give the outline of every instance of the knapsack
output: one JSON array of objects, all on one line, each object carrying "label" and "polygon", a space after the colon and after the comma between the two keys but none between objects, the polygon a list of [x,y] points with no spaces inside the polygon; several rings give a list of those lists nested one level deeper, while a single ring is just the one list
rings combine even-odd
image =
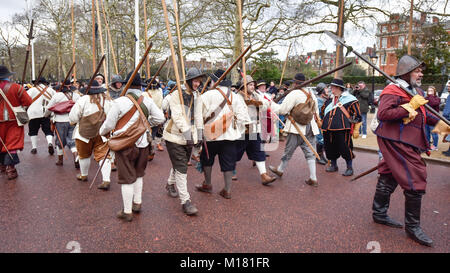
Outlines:
[{"label": "knapsack", "polygon": [[312,98],[310,93],[302,89],[299,89],[307,96],[307,100],[303,103],[301,103],[295,106],[292,110],[290,115],[291,115],[296,122],[302,125],[308,125],[311,121],[314,115],[315,111],[316,103],[313,98]]}]

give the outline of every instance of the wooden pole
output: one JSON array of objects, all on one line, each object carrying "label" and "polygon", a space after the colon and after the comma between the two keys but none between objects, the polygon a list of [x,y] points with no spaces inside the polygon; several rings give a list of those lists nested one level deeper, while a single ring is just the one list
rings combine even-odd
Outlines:
[{"label": "wooden pole", "polygon": [[411,4],[410,11],[409,25],[408,42],[408,55],[411,55],[411,51],[412,35],[413,16],[413,0],[410,0]]},{"label": "wooden pole", "polygon": [[[100,0],[101,5],[105,23],[106,28],[108,37],[109,44],[111,49],[113,60],[115,71],[115,72],[118,76],[119,72],[118,69],[116,56],[115,53],[111,36],[110,31],[109,24],[107,20],[106,10],[104,7],[103,0]],[[147,45],[146,46],[147,48]]]},{"label": "wooden pole", "polygon": [[167,6],[166,5],[165,0],[161,0],[162,3],[165,20],[169,41],[170,46],[173,65],[175,75],[176,79],[176,83],[179,95],[180,103],[184,116],[186,115],[184,109],[184,103],[182,97],[182,92],[178,67],[176,60],[175,53],[174,45],[173,44],[169,21],[167,10]]},{"label": "wooden pole", "polygon": [[245,55],[249,50],[250,50],[251,46],[248,46],[241,54],[228,68],[217,81],[216,81],[211,89],[215,89],[226,76],[235,66]]},{"label": "wooden pole", "polygon": [[180,62],[182,71],[183,78],[183,82],[186,82],[185,68],[184,63],[182,47],[181,39],[181,35],[180,31],[178,15],[177,0],[173,0],[174,10],[176,25],[177,34],[179,51]]},{"label": "wooden pole", "polygon": [[[71,18],[72,36],[72,57],[74,63],[75,61],[75,43],[74,38],[75,34],[74,29],[74,0],[72,0],[71,3]],[[75,84],[77,78],[76,75],[76,68],[74,68],[74,75],[73,79]]]},{"label": "wooden pole", "polygon": [[152,41],[149,46],[146,50],[146,51],[140,61],[137,65],[129,79],[126,85],[122,91],[120,95],[120,96],[124,96],[129,87],[130,87],[133,80],[136,75],[141,67],[150,50],[152,47]]},{"label": "wooden pole", "polygon": [[92,57],[93,64],[92,68],[94,74],[96,67],[96,53],[95,36],[95,0],[92,0],[92,53],[93,59]]},{"label": "wooden pole", "polygon": [[[105,55],[104,44],[103,45],[102,29],[100,16],[99,9],[99,5],[98,1],[100,0],[95,0],[96,2],[97,21],[98,27],[99,29],[100,43],[102,55]],[[108,86],[108,73],[106,65],[102,67],[104,68],[103,69],[105,78],[105,84],[107,88]],[[108,93],[109,95],[109,90]],[[95,75],[94,76],[95,78]]]},{"label": "wooden pole", "polygon": [[[144,12],[144,32],[145,46],[147,49],[148,45],[148,35],[147,18],[147,8],[146,4],[147,0],[143,0]],[[150,79],[150,62],[148,56],[146,59],[146,71],[147,79]]]},{"label": "wooden pole", "polygon": [[[237,0],[237,4],[238,8],[240,32],[241,46],[241,53],[244,49],[244,38],[243,34],[242,17],[242,2],[241,0]],[[243,56],[242,59],[243,80],[244,84],[244,90],[245,100],[248,100],[247,86],[246,69],[246,65],[245,56]]]},{"label": "wooden pole", "polygon": [[[339,0],[339,12],[338,25],[337,36],[342,37],[343,37],[343,28],[344,24],[343,24],[344,4],[344,0]],[[336,62],[335,66],[336,68],[339,67],[340,63],[342,46],[343,45],[337,44],[336,49]],[[334,77],[337,78],[340,72],[338,71],[336,71]]]},{"label": "wooden pole", "polygon": [[282,81],[284,76],[285,70],[289,55],[292,43],[289,46],[285,61],[284,63],[282,72],[279,84],[279,87],[281,87]]},{"label": "wooden pole", "polygon": [[148,84],[146,88],[145,92],[149,92],[147,91],[151,88],[151,84],[155,81],[156,77],[157,77],[164,66],[168,60],[168,56],[165,60],[160,66],[158,70],[152,78],[151,80]]}]

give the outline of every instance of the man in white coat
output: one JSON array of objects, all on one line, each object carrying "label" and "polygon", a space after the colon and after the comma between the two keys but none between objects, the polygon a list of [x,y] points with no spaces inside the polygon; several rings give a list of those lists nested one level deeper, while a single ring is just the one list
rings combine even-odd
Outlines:
[{"label": "man in white coat", "polygon": [[[200,155],[200,161],[203,169],[205,180],[201,185],[195,185],[198,191],[212,193],[211,174],[215,156],[218,155],[221,172],[223,172],[224,180],[224,187],[219,194],[226,199],[231,199],[231,187],[233,172],[236,165],[235,147],[236,141],[242,136],[238,125],[244,126],[252,122],[248,114],[247,107],[242,97],[233,93],[230,88],[231,82],[228,80],[223,80],[216,89],[207,91],[202,95],[203,107],[203,116],[205,124],[204,133],[207,149],[203,149]],[[212,85],[221,77],[224,71],[218,69],[215,73],[210,75]],[[227,115],[233,117],[227,120]],[[223,126],[225,120],[227,125]]]},{"label": "man in white coat", "polygon": [[38,132],[41,128],[46,137],[48,145],[48,151],[50,155],[54,155],[53,138],[53,133],[50,127],[50,118],[44,116],[48,104],[52,97],[56,92],[49,86],[49,82],[43,77],[42,77],[37,80],[38,84],[35,87],[31,88],[27,91],[28,94],[34,101],[27,110],[28,115],[30,119],[28,126],[29,126],[29,130],[28,134],[30,137],[32,146],[31,153],[36,155],[37,151]]},{"label": "man in white coat", "polygon": [[[143,178],[147,164],[148,150],[149,142],[145,131],[132,146],[115,152],[116,162],[117,160],[118,182],[121,186],[123,205],[123,209],[117,213],[117,217],[122,220],[129,222],[133,219],[132,212],[139,213],[142,207],[142,200]],[[104,136],[114,130],[113,136],[123,133],[141,118],[140,111],[137,111],[135,105],[129,97],[125,96],[115,99],[112,107],[108,113],[104,122],[99,131],[100,135]],[[125,94],[131,96],[136,100],[151,126],[155,126],[164,122],[164,116],[161,110],[155,104],[152,99],[142,96],[141,86],[142,82],[138,73],[133,80],[131,85]],[[121,120],[128,112],[136,110],[127,121],[119,128],[121,124]],[[131,78],[131,73],[128,73],[127,81]]]},{"label": "man in white coat", "polygon": [[[284,131],[288,133],[285,150],[278,168],[272,166],[268,166],[271,171],[281,177],[297,147],[300,146],[303,152],[309,168],[310,175],[309,179],[305,181],[306,184],[317,187],[318,185],[316,174],[316,162],[314,153],[304,141],[295,127],[288,118],[286,124]],[[301,73],[295,74],[294,84],[294,88],[284,99],[282,104],[277,107],[274,107],[275,112],[281,115],[289,115],[294,107],[301,103],[305,103],[307,100],[307,95],[297,87],[305,80],[305,76]],[[296,122],[296,124],[313,147],[315,146],[315,136],[320,133],[319,128],[314,117],[313,117],[308,125],[302,125]],[[315,115],[319,118],[319,112],[315,95],[310,92],[305,90],[305,92],[309,92],[310,96],[315,102]]]}]

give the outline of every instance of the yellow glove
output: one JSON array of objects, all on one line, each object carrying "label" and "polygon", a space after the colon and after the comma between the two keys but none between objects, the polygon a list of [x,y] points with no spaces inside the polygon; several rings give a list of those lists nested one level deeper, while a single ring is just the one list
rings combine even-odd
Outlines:
[{"label": "yellow glove", "polygon": [[410,103],[407,103],[399,106],[403,107],[403,108],[408,111],[409,115],[408,117],[404,118],[403,119],[404,124],[407,124],[412,121],[416,117],[418,113],[417,112]]},{"label": "yellow glove", "polygon": [[433,130],[432,129],[432,133],[437,133],[443,135],[450,134],[450,126],[449,126],[444,122],[441,119],[435,126]]},{"label": "yellow glove", "polygon": [[358,122],[360,123],[356,123],[354,126],[353,133],[353,138],[356,139],[358,138],[360,134],[359,135],[359,130],[362,124],[362,122]]},{"label": "yellow glove", "polygon": [[409,103],[414,110],[417,110],[419,107],[424,105],[430,102],[423,97],[419,95],[416,95],[412,97]]}]

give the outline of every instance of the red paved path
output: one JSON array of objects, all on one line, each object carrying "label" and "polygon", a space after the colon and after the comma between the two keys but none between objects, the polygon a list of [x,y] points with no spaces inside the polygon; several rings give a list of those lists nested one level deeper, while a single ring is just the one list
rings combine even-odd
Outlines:
[{"label": "red paved path", "polygon": [[[197,217],[184,216],[178,199],[169,198],[164,188],[170,167],[167,151],[158,152],[154,160],[148,166],[144,180],[143,211],[130,223],[125,223],[115,218],[115,214],[122,206],[120,187],[116,182],[116,173],[112,174],[112,186],[109,192],[101,191],[75,179],[76,172],[71,158],[65,160],[63,168],[55,165],[55,156],[48,156],[44,139],[41,135],[37,155],[30,155],[30,141],[27,135],[25,148],[20,156],[22,163],[18,165],[19,178],[15,181],[8,181],[5,176],[0,177],[0,252],[71,252],[66,247],[71,240],[79,243],[82,252],[295,252],[371,252],[366,248],[370,241],[378,241],[382,252],[450,252],[450,189],[449,166],[428,164],[429,183],[422,207],[422,227],[435,242],[434,248],[424,247],[407,238],[404,230],[391,228],[373,223],[371,219],[371,205],[376,183],[376,173],[371,174],[355,182],[351,182],[339,174],[326,174],[324,166],[318,165],[317,170],[320,187],[313,188],[302,183],[308,176],[307,166],[300,148],[296,152],[283,178],[266,187],[260,184],[258,172],[245,157],[237,166],[239,181],[232,182],[232,199],[227,200],[218,195],[223,186],[223,179],[217,165],[213,171],[213,194],[206,194],[195,191],[194,184],[202,182],[203,176],[191,166],[188,173],[188,186],[193,202],[200,209]],[[357,151],[354,163],[355,174],[373,167],[377,160],[377,155]],[[401,222],[404,218],[404,196],[398,187],[392,197],[390,215]],[[282,153],[281,149],[271,153],[266,164],[278,165]],[[91,164],[89,179],[93,178],[98,164]],[[345,170],[345,163],[341,158],[338,162],[341,173]]]}]

